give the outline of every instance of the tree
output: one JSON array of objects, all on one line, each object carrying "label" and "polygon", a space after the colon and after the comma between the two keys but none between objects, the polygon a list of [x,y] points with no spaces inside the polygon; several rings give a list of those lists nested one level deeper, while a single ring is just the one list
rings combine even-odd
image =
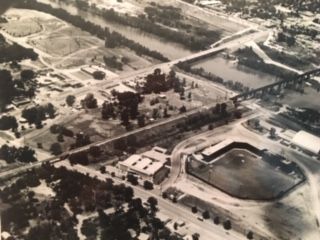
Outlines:
[{"label": "tree", "polygon": [[78,152],[71,154],[69,158],[70,163],[73,164],[77,164],[88,165],[89,163],[88,154],[85,152]]},{"label": "tree", "polygon": [[167,192],[162,192],[162,198],[167,199],[168,197],[168,196]]},{"label": "tree", "polygon": [[125,187],[124,192],[124,198],[126,202],[130,202],[132,199],[134,195],[134,191],[133,191],[132,187],[128,186],[130,187]]},{"label": "tree", "polygon": [[18,126],[18,123],[15,117],[13,116],[7,116],[5,115],[0,118],[0,130],[7,130],[12,129],[13,132],[17,130]]},{"label": "tree", "polygon": [[200,235],[198,233],[194,233],[193,235],[192,233],[192,240],[199,240],[200,239]]},{"label": "tree", "polygon": [[225,115],[227,112],[227,104],[226,103],[222,103],[221,106],[221,114]]},{"label": "tree", "polygon": [[102,106],[102,108],[101,112],[102,118],[106,120],[110,118],[114,118],[115,116],[115,111],[113,103],[104,102]]},{"label": "tree", "polygon": [[230,220],[226,220],[223,224],[224,229],[229,230],[232,228],[231,221]]},{"label": "tree", "polygon": [[59,134],[57,137],[57,141],[60,142],[64,142],[64,139],[62,134]]},{"label": "tree", "polygon": [[46,107],[45,108],[45,112],[48,114],[49,118],[53,119],[55,116],[56,111],[53,105],[54,104],[48,103]]},{"label": "tree", "polygon": [[35,74],[33,70],[32,70],[26,69],[28,70],[22,70],[20,74],[21,75],[21,79],[24,81],[28,81],[32,80],[35,76]]},{"label": "tree", "polygon": [[163,111],[163,117],[166,118],[170,117],[169,113],[168,115],[168,110],[166,106]]},{"label": "tree", "polygon": [[87,108],[92,109],[97,107],[97,100],[92,93],[88,93],[86,97],[82,100],[83,105]]},{"label": "tree", "polygon": [[62,152],[62,148],[60,144],[58,143],[53,143],[50,148],[51,153],[54,155],[56,155],[56,156],[61,154]]},{"label": "tree", "polygon": [[0,112],[4,111],[6,106],[6,105],[10,103],[12,99],[15,95],[14,82],[13,84],[11,72],[6,70],[0,70]]},{"label": "tree", "polygon": [[129,120],[129,116],[128,109],[123,109],[121,113],[121,117],[120,115],[122,123],[124,126],[128,126],[130,122]]},{"label": "tree", "polygon": [[276,137],[276,129],[273,127],[271,127],[270,132],[270,138],[275,139]]},{"label": "tree", "polygon": [[99,157],[101,154],[101,150],[99,146],[91,146],[89,149],[89,154],[94,157]]},{"label": "tree", "polygon": [[90,137],[82,132],[81,132],[77,134],[76,135],[76,139],[74,145],[71,147],[75,148],[74,147],[76,148],[85,146],[91,143]]},{"label": "tree", "polygon": [[151,196],[152,197],[149,197],[147,201],[150,205],[150,207],[154,212],[157,208],[158,202],[156,198]]},{"label": "tree", "polygon": [[193,214],[194,213],[197,213],[198,211],[197,207],[196,206],[192,206],[191,210]]},{"label": "tree", "polygon": [[208,210],[207,210],[203,212],[202,215],[203,219],[209,219],[210,218],[210,214]]},{"label": "tree", "polygon": [[140,127],[144,127],[145,125],[145,115],[141,114],[139,116],[138,114],[137,120],[139,128]]},{"label": "tree", "polygon": [[149,181],[145,180],[144,183],[144,185],[143,185],[146,190],[152,190],[153,188],[153,183]]},{"label": "tree", "polygon": [[138,178],[132,174],[128,174],[127,177],[127,181],[131,183],[131,184],[135,186],[136,185],[138,185]]},{"label": "tree", "polygon": [[74,102],[75,104],[76,98],[74,95],[68,95],[66,98],[66,102],[68,106],[73,106]]},{"label": "tree", "polygon": [[21,162],[33,162],[37,161],[37,160],[34,155],[35,155],[35,151],[27,146],[26,146],[19,148],[16,154],[16,159]]},{"label": "tree", "polygon": [[218,225],[220,223],[220,219],[219,216],[214,217],[214,220],[213,220],[216,225]]},{"label": "tree", "polygon": [[250,230],[247,234],[247,239],[253,239],[253,232],[251,231]]},{"label": "tree", "polygon": [[180,113],[185,113],[187,110],[185,106],[182,106],[179,110]]},{"label": "tree", "polygon": [[94,71],[93,74],[94,79],[99,80],[103,80],[105,78],[106,74],[104,72],[100,71]]},{"label": "tree", "polygon": [[221,104],[219,103],[217,103],[214,110],[216,114],[217,113],[221,113]]}]

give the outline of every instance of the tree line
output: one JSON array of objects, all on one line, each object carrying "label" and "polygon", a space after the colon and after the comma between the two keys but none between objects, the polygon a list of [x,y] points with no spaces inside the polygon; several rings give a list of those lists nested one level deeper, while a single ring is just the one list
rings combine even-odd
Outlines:
[{"label": "tree line", "polygon": [[26,48],[16,43],[10,44],[7,43],[3,35],[1,33],[0,35],[0,63],[15,61],[20,61],[24,59],[28,59],[35,60],[38,58],[38,54],[34,52],[34,50],[30,48]]}]

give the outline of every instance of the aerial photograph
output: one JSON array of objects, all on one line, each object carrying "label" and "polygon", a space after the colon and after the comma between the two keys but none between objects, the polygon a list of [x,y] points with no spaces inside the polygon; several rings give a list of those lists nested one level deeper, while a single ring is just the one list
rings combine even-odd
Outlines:
[{"label": "aerial photograph", "polygon": [[283,240],[320,240],[320,0],[0,0],[0,240]]}]

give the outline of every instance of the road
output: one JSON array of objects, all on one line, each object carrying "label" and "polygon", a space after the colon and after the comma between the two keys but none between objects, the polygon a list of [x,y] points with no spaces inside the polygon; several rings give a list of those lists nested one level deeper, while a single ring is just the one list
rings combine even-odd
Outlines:
[{"label": "road", "polygon": [[[200,239],[203,240],[242,240],[246,237],[234,231],[229,231],[226,233],[221,225],[216,225],[211,221],[202,221],[198,220],[196,215],[191,212],[191,210],[184,208],[179,205],[174,203],[169,200],[165,200],[160,196],[150,191],[145,190],[141,187],[132,185],[125,181],[120,180],[117,178],[113,178],[116,184],[120,184],[122,183],[128,185],[134,189],[134,193],[135,197],[138,197],[145,201],[150,197],[155,197],[158,201],[158,206],[161,213],[167,216],[174,221],[181,220],[185,221],[189,228],[192,233],[197,232],[200,234]],[[79,172],[83,174],[87,174],[91,177],[95,177],[101,181],[105,181],[107,176],[97,171],[81,165],[75,165],[71,166],[68,162],[60,162],[55,164],[56,167],[63,166],[70,170]]]}]

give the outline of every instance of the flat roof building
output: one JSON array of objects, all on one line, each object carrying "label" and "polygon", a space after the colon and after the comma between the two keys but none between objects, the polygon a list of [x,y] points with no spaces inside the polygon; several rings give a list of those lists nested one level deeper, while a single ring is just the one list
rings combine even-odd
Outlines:
[{"label": "flat roof building", "polygon": [[118,163],[120,170],[139,175],[142,179],[150,181],[156,184],[158,184],[164,180],[170,170],[165,166],[168,161],[169,156],[164,153],[159,152],[154,149],[140,155],[136,154],[132,155],[127,159],[123,161]]},{"label": "flat roof building", "polygon": [[293,138],[291,142],[293,144],[306,151],[316,155],[320,155],[320,138],[312,134],[305,131],[299,131]]},{"label": "flat roof building", "polygon": [[202,151],[202,155],[206,157],[210,157],[211,155],[215,153],[219,150],[229,145],[235,141],[231,139],[227,139],[227,140],[222,141],[212,146],[207,148]]}]

